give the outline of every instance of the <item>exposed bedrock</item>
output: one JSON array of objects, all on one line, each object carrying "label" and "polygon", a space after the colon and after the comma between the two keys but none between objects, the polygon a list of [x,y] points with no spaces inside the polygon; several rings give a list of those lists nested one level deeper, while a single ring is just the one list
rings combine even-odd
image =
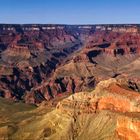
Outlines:
[{"label": "exposed bedrock", "polygon": [[139,74],[140,62],[139,58],[140,52],[140,42],[139,25],[99,25],[87,26],[51,25],[0,25],[0,47],[1,45],[0,54],[0,93],[1,97],[8,98],[18,101],[21,100],[27,103],[40,103],[45,100],[49,100],[63,94],[72,94],[76,92],[91,90],[95,88],[96,84],[102,80],[108,79],[112,77],[117,78],[125,77],[127,87],[133,89],[131,90],[139,91],[139,80],[140,72]]}]

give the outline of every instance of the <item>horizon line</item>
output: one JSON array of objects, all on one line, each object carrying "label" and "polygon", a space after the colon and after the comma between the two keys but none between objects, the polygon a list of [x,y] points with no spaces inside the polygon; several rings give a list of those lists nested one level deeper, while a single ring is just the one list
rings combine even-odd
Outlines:
[{"label": "horizon line", "polygon": [[78,23],[74,24],[62,23],[0,23],[0,25],[67,25],[72,26],[76,25],[74,26],[78,25],[82,25],[80,26],[87,25],[91,26],[94,25],[140,25],[140,23],[88,23],[82,24]]}]

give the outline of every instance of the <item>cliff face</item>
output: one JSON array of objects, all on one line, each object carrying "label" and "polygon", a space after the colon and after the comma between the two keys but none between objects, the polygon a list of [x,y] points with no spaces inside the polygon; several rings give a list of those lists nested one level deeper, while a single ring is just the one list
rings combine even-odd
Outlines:
[{"label": "cliff face", "polygon": [[126,117],[122,117],[122,116],[118,118],[117,123],[117,127],[116,131],[120,139],[127,139],[129,140],[140,139],[139,128],[140,130],[140,121],[136,119],[133,119],[133,115],[132,118]]},{"label": "cliff face", "polygon": [[[75,139],[93,139],[93,140],[101,138],[104,139],[110,139],[131,140],[140,139],[139,128],[140,130],[140,122],[139,118],[140,116],[139,111],[140,113],[140,105],[139,107],[140,100],[139,96],[140,97],[139,93],[123,88],[121,84],[114,79],[109,79],[111,80],[104,81],[99,83],[94,91],[89,93],[80,93],[73,95],[66,99],[60,102],[57,106],[57,110],[59,110],[64,113],[74,118],[75,122],[73,125],[75,126],[75,130],[75,131],[79,134],[75,135]],[[85,123],[88,123],[89,120],[90,122],[89,126]],[[76,125],[80,124],[83,126],[76,126]],[[96,130],[94,134],[94,131],[94,130],[96,126]],[[88,138],[89,134],[91,136],[93,136]],[[93,117],[92,119],[89,117]],[[85,120],[82,119],[85,118]],[[92,123],[94,122],[95,124]]]},{"label": "cliff face", "polygon": [[[59,95],[67,93],[72,93],[94,89],[97,83],[111,77],[118,77],[123,80],[135,90],[139,90],[139,58],[139,53],[140,51],[139,46],[140,42],[139,25],[96,25],[91,26],[87,25],[83,26],[55,25],[0,25],[0,96],[2,97],[9,98],[13,100],[22,100],[27,103],[38,104],[45,100],[49,100],[56,97]],[[129,82],[133,82],[132,86]]]},{"label": "cliff face", "polygon": [[[0,126],[0,134],[1,138],[18,140],[19,139],[30,139],[41,140],[45,139],[52,140],[86,140],[101,140],[99,139],[108,140],[139,140],[140,138],[139,129],[140,131],[140,93],[136,92],[129,88],[126,88],[119,80],[113,79],[108,79],[110,80],[101,81],[93,91],[76,93],[70,96],[63,99],[59,97],[59,100],[53,99],[53,101],[46,102],[42,103],[39,107],[35,109],[27,105],[24,111],[25,104],[0,101],[2,109],[0,113],[4,113],[4,117],[1,118],[3,125]],[[11,108],[11,103],[15,107],[11,109],[12,115],[8,115],[6,111]],[[51,104],[55,102],[59,102],[55,109],[53,104]]]},{"label": "cliff face", "polygon": [[[57,107],[59,109],[60,109],[62,112],[63,108],[65,113],[68,107],[69,108],[73,110],[74,107],[75,111],[76,112],[80,114],[81,113],[87,113],[91,111],[91,113],[96,113],[97,111],[106,110],[107,110],[124,113],[131,112],[139,112],[140,110],[139,101],[140,103],[139,95],[140,94],[130,89],[127,89],[125,86],[123,89],[122,85],[114,79],[110,79],[99,83],[93,92],[89,93],[84,93],[73,95],[59,103]],[[70,111],[67,112],[70,113]],[[66,109],[65,107],[66,104]],[[91,110],[88,110],[89,109]]]}]

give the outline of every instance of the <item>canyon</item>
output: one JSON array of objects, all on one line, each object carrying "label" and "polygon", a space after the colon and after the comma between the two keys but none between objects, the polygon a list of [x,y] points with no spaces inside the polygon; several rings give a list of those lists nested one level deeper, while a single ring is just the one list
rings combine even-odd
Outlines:
[{"label": "canyon", "polygon": [[[139,46],[140,42],[139,25],[78,25],[42,25],[0,25],[0,49],[1,47],[0,56],[0,96],[6,98],[18,101],[20,100],[26,103],[37,104],[45,100],[50,100],[60,94],[71,93],[94,89],[97,83],[102,80],[113,77],[125,77],[126,81],[134,83],[139,87],[139,55],[140,51]],[[131,65],[134,67],[130,69]]]},{"label": "canyon", "polygon": [[[42,139],[57,140],[113,140],[140,140],[140,134],[139,132],[140,128],[140,64],[140,25],[135,24],[107,25],[59,25],[27,24],[23,25],[13,24],[0,24],[0,110],[0,137],[3,139],[11,139],[15,140],[22,139],[26,140],[31,139],[38,140]],[[10,116],[9,111],[13,114]]]}]

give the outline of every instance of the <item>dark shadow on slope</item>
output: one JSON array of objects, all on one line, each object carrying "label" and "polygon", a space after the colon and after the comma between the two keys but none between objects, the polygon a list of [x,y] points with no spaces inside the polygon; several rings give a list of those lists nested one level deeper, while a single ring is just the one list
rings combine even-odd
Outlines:
[{"label": "dark shadow on slope", "polygon": [[101,54],[101,50],[95,50],[88,52],[88,54],[87,55],[91,63],[96,64],[97,64],[94,60],[93,62],[93,58],[96,57]]}]

